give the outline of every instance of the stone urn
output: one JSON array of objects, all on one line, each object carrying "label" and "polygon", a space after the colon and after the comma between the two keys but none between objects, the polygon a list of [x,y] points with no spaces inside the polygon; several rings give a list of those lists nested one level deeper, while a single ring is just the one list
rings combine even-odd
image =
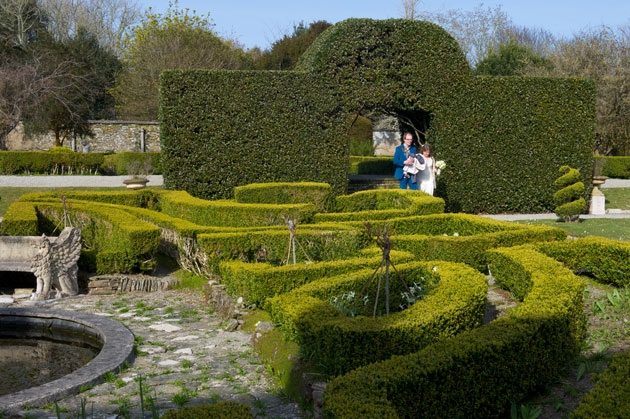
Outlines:
[{"label": "stone urn", "polygon": [[605,197],[603,193],[599,190],[599,186],[605,183],[607,176],[597,175],[592,177],[592,183],[594,186],[592,192],[590,208],[589,213],[595,215],[603,215],[606,213],[605,204]]},{"label": "stone urn", "polygon": [[127,188],[128,189],[136,190],[143,189],[147,186],[145,185],[150,181],[146,178],[140,177],[136,177],[128,179],[127,179],[123,181]]}]

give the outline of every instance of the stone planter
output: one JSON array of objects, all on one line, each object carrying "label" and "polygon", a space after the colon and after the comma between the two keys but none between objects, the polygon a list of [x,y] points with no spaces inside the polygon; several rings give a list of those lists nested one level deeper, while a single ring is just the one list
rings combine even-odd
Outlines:
[{"label": "stone planter", "polygon": [[127,189],[137,190],[145,188],[147,183],[149,182],[149,180],[145,178],[132,178],[130,179],[125,180],[122,182],[126,185]]}]

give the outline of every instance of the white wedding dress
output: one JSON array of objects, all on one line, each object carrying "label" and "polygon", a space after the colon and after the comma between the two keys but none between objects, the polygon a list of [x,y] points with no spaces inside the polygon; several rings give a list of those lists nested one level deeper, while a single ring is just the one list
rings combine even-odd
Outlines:
[{"label": "white wedding dress", "polygon": [[418,173],[418,179],[419,189],[423,192],[433,196],[435,185],[435,174],[433,173],[433,169],[435,164],[435,160],[431,157],[425,158],[425,168]]}]

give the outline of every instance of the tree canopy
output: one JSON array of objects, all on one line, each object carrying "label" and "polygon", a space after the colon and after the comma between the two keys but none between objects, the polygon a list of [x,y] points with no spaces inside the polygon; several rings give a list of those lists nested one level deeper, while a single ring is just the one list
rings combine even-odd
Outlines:
[{"label": "tree canopy", "polygon": [[310,46],[321,33],[332,25],[323,20],[312,22],[308,27],[302,22],[294,26],[293,32],[290,36],[286,35],[274,42],[270,50],[263,52],[256,60],[256,68],[268,70],[289,70],[295,67],[300,57]]},{"label": "tree canopy", "polygon": [[221,38],[213,30],[214,25],[209,16],[199,16],[193,11],[179,9],[176,3],[171,5],[165,14],[153,13],[149,10],[142,16],[138,25],[132,27],[128,35],[123,39],[122,48],[126,70],[122,76],[116,94],[120,104],[120,113],[123,117],[150,120],[156,120],[158,116],[158,86],[160,72],[169,69],[241,69],[251,67],[251,59],[246,53],[231,42]]}]

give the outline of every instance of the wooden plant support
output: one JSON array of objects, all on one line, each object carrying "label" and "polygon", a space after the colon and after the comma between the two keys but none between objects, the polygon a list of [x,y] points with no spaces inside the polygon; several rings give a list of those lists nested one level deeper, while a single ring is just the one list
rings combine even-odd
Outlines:
[{"label": "wooden plant support", "polygon": [[390,255],[393,245],[391,238],[393,231],[389,225],[381,225],[375,228],[369,222],[365,224],[365,231],[376,243],[382,249],[382,259],[379,265],[362,288],[355,301],[355,306],[367,290],[372,281],[375,277],[376,273],[380,271],[379,276],[376,293],[373,311],[373,317],[375,318],[379,299],[381,284],[383,281],[383,270],[385,270],[384,286],[386,315],[389,315],[389,266],[393,268],[404,287],[411,293],[410,289],[400,274],[391,260]]}]

